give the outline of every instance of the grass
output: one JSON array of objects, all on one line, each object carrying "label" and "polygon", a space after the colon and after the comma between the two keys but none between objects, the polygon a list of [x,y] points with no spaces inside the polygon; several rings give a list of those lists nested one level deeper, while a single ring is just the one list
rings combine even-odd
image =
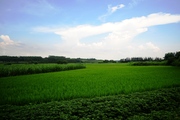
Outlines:
[{"label": "grass", "polygon": [[14,76],[21,75],[31,74],[44,73],[59,71],[63,71],[77,69],[81,69],[86,67],[82,64],[69,64],[65,65],[53,64],[15,64],[5,65],[1,64],[0,67],[0,77]]},{"label": "grass", "polygon": [[6,104],[10,104],[21,105],[32,103],[42,103],[51,101],[62,100],[68,100],[76,98],[92,98],[92,97],[122,94],[128,94],[139,91],[144,91],[157,89],[167,87],[171,87],[180,86],[180,68],[176,67],[166,66],[129,66],[126,64],[86,64],[86,69],[82,69],[71,71],[55,72],[51,73],[39,74],[28,75],[8,77],[0,78],[0,105]]}]

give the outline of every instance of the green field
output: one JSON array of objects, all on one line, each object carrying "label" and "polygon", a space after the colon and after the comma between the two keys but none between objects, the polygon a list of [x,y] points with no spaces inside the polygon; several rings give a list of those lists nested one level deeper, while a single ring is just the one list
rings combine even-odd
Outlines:
[{"label": "green field", "polygon": [[46,102],[55,101],[68,100],[76,98],[91,98],[101,96],[113,95],[122,94],[127,94],[131,93],[157,89],[161,88],[172,87],[180,86],[180,68],[176,67],[166,66],[130,66],[127,64],[119,64],[86,64],[86,69],[81,69],[70,71],[66,71],[46,73],[27,75],[7,77],[0,78],[0,105],[6,104],[10,104],[21,105],[32,103],[42,103]]},{"label": "green field", "polygon": [[66,71],[68,70],[81,69],[86,67],[82,64],[51,64],[53,63],[49,64],[10,64],[12,63],[8,64],[8,63],[6,64],[0,64],[0,77],[15,76],[20,75],[35,74],[40,73],[44,73],[60,71]]},{"label": "green field", "polygon": [[0,115],[2,120],[20,120],[18,119],[25,120],[180,120],[180,87],[176,87],[172,88],[164,88],[151,91],[137,92],[125,95],[123,94],[91,98],[80,98],[69,100],[59,101],[55,101],[39,104],[30,104],[22,106],[12,105],[4,105],[0,106]]}]

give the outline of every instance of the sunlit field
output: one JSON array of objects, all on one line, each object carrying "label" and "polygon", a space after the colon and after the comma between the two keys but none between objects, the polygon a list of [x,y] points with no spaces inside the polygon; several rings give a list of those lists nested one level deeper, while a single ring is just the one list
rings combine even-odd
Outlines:
[{"label": "sunlit field", "polygon": [[68,100],[76,98],[91,98],[93,97],[104,96],[122,94],[129,94],[129,93],[145,91],[152,90],[160,88],[180,86],[180,70],[178,67],[164,66],[131,66],[127,64],[86,64],[86,68],[77,70],[56,72],[27,75],[7,77],[0,78],[0,92],[1,96],[0,100],[0,104],[15,104],[20,105],[32,103],[40,103],[54,101]]},{"label": "sunlit field", "polygon": [[0,64],[0,77],[14,76],[21,75],[34,74],[41,73],[45,73],[59,71],[63,71],[79,69],[85,68],[86,67],[82,64],[11,64],[13,65],[9,64]]}]

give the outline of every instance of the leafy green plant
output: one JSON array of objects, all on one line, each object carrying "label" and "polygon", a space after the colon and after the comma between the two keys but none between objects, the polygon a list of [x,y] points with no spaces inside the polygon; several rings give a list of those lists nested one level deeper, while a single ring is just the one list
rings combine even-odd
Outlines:
[{"label": "leafy green plant", "polygon": [[70,119],[71,120],[77,119],[90,120],[94,119],[99,120],[152,120],[157,119],[157,120],[161,119],[166,120],[179,120],[180,116],[180,87],[176,87],[172,88],[168,88],[142,92],[137,92],[126,95],[123,94],[100,97],[90,98],[81,98],[64,101],[53,101],[45,103],[37,104],[28,104],[24,106],[10,105],[4,105],[0,106],[0,113],[1,119],[42,119],[46,120],[51,119],[51,120],[60,119],[65,120]]}]

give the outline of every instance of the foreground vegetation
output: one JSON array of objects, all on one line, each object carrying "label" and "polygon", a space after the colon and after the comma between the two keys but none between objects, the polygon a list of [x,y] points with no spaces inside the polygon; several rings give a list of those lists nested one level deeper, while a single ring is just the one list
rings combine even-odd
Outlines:
[{"label": "foreground vegetation", "polygon": [[23,106],[10,105],[6,105],[0,106],[0,113],[1,119],[15,120],[18,119],[25,120],[29,119],[34,120],[38,119],[49,120],[49,119],[53,120],[57,119],[64,120],[80,120],[78,119],[87,120],[93,120],[91,119],[100,120],[180,120],[180,87],[176,87],[174,88],[170,88],[162,89],[151,91],[143,92],[139,92],[126,95],[120,95],[101,97],[92,98],[84,99],[75,99],[67,101],[54,101],[46,103],[38,104],[30,104]]},{"label": "foreground vegetation", "polygon": [[0,78],[0,105],[7,104],[23,105],[31,103],[40,103],[59,100],[68,100],[76,98],[88,98],[104,96],[111,95],[124,94],[128,94],[139,91],[144,91],[157,89],[167,87],[173,87],[180,86],[180,67],[162,66],[129,66],[126,64],[86,64],[87,69],[81,69],[73,71],[54,72],[52,73],[38,74],[19,76],[8,77]]},{"label": "foreground vegetation", "polygon": [[0,64],[0,77],[14,76],[21,75],[31,74],[44,73],[50,72],[63,71],[69,70],[80,69],[81,69],[86,67],[82,64],[64,64],[66,65],[58,64],[11,64],[13,65],[9,64],[5,65],[4,64]]}]

